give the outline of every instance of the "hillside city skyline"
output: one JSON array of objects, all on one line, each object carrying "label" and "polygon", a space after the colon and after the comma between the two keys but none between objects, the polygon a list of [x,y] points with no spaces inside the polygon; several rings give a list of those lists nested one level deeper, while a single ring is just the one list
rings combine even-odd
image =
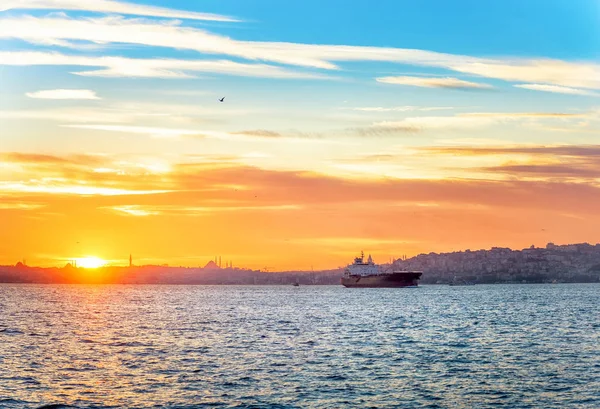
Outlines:
[{"label": "hillside city skyline", "polygon": [[[234,268],[233,260],[218,255],[207,259],[203,263],[186,265],[182,264],[178,264],[172,265],[168,263],[138,262],[132,253],[128,253],[122,262],[115,260],[92,267],[88,267],[81,265],[77,266],[78,260],[90,258],[88,257],[72,257],[53,264],[45,265],[36,265],[28,263],[26,256],[11,264],[0,264],[0,266],[9,266],[21,264],[29,267],[50,268],[57,268],[64,267],[68,265],[84,268],[150,266],[172,267],[195,268]],[[570,246],[585,245],[600,246],[600,243],[587,243],[589,242],[557,244],[554,242],[548,242],[540,247],[533,244],[522,248],[513,248],[501,246],[492,246],[488,248],[482,248],[474,249],[468,248],[456,250],[438,252],[432,251],[409,255],[404,253],[397,256],[383,256],[364,248],[354,251],[347,251],[348,256],[345,259],[346,263],[339,264],[339,262],[336,267],[328,266],[319,270],[324,270],[336,268],[341,268],[349,263],[356,256],[364,253],[365,257],[372,256],[376,264],[389,264],[395,261],[406,259],[409,260],[425,255],[436,254],[444,254],[467,253],[482,251],[488,251],[496,249],[507,249],[511,251],[522,251],[532,249],[548,248],[559,247],[570,248]],[[303,271],[316,270],[312,264],[308,269],[304,266],[297,266],[288,270],[284,269],[274,269],[270,267],[266,267],[269,263],[265,260],[259,265],[264,265],[263,270],[284,271]],[[235,268],[262,270],[253,266],[235,265]]]},{"label": "hillside city skyline", "polygon": [[[494,247],[488,250],[469,250],[447,253],[427,253],[408,258],[403,257],[379,264],[379,269],[383,272],[395,270],[423,272],[422,283],[432,284],[468,283],[475,284],[600,282],[600,244],[581,243],[562,245],[548,244],[544,247],[531,246],[520,250],[512,250],[508,248]],[[228,262],[225,267],[220,266],[218,257],[201,267],[192,267],[157,265],[104,266],[96,268],[79,268],[70,263],[62,267],[45,268],[28,266],[22,262],[9,266],[0,266],[0,282],[25,283],[92,283],[115,284],[277,284],[331,285],[338,284],[344,267],[319,270],[301,270],[275,271],[237,267]]]}]

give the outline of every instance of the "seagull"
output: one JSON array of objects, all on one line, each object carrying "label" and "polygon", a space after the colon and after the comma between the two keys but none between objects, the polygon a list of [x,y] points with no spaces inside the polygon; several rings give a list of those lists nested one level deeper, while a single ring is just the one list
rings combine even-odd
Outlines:
[{"label": "seagull", "polygon": [[220,102],[224,102],[225,97],[221,97],[223,98],[219,99]]}]

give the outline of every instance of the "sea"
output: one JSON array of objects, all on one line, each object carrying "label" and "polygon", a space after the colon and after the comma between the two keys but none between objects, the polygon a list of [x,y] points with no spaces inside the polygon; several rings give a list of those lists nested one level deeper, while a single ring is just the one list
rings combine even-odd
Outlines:
[{"label": "sea", "polygon": [[429,286],[399,289],[349,289],[339,286],[299,286],[23,285],[1,284],[0,289],[0,408],[67,408],[565,408],[600,408],[600,284]]}]

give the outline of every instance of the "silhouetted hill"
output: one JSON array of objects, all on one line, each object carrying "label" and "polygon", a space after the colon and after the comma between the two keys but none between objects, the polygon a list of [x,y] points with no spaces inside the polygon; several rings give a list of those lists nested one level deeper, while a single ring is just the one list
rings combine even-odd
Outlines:
[{"label": "silhouetted hill", "polygon": [[422,254],[406,260],[395,260],[394,269],[419,270],[424,272],[421,283],[448,283],[456,280],[478,283],[533,283],[556,282],[600,282],[600,244],[592,245],[587,243],[571,244],[559,246],[549,242],[545,248],[538,248],[532,247],[521,250],[512,250],[508,248],[495,247],[489,250],[464,251],[438,254],[436,253]]}]

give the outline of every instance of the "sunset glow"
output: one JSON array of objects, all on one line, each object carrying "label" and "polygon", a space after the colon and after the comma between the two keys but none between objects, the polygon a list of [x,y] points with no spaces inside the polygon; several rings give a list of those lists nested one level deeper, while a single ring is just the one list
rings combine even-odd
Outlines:
[{"label": "sunset glow", "polygon": [[[520,1],[490,13],[485,2],[470,2],[468,15],[442,1],[431,7],[432,21],[415,2],[385,2],[353,10],[357,17],[370,16],[362,27],[336,7],[311,0],[301,8],[287,4],[234,8],[220,2],[162,2],[159,8],[140,2],[39,2],[14,2],[0,7],[0,181],[1,264],[14,264],[25,257],[31,265],[56,266],[74,254],[100,254],[113,265],[127,265],[131,253],[135,263],[201,266],[218,255],[243,267],[279,269],[335,268],[346,263],[363,248],[379,260],[421,253],[500,247],[519,248],[598,240],[600,199],[600,66],[596,60],[600,25],[585,16],[599,16],[593,1],[582,11],[543,5],[544,16]],[[79,267],[96,268],[107,264],[101,257],[88,256],[76,260]],[[516,14],[537,27],[529,31],[508,23]],[[403,23],[387,19],[396,15]]]},{"label": "sunset glow", "polygon": [[88,269],[95,269],[106,265],[106,261],[103,260],[97,257],[89,256],[88,257],[78,258],[75,259],[77,267],[82,267]]}]

